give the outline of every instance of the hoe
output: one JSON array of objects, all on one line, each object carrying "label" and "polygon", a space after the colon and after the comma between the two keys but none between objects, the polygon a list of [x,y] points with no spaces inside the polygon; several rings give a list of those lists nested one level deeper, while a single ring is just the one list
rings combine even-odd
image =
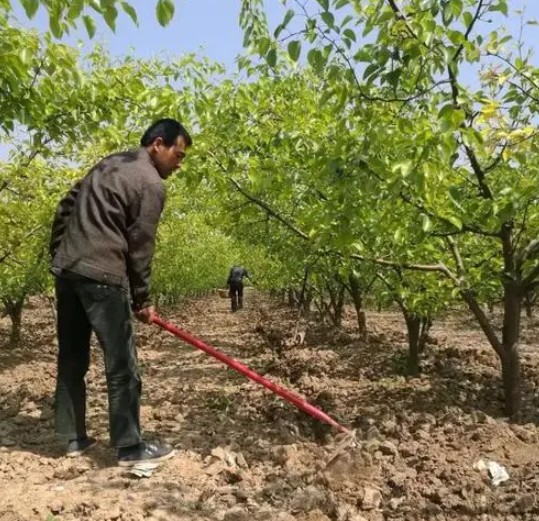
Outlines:
[{"label": "hoe", "polygon": [[202,341],[190,333],[172,324],[165,321],[157,315],[154,315],[152,322],[170,333],[220,361],[236,371],[242,374],[251,380],[263,386],[282,398],[308,414],[312,417],[328,424],[340,432],[346,435],[340,442],[327,463],[334,459],[346,448],[355,444],[356,440],[355,432],[341,425],[328,415],[291,391],[265,378],[235,359],[227,356],[218,350]]}]

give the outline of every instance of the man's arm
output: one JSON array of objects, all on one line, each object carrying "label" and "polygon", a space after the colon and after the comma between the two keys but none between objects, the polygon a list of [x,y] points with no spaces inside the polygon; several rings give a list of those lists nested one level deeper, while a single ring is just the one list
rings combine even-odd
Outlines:
[{"label": "man's arm", "polygon": [[127,268],[131,294],[133,303],[133,310],[138,311],[151,306],[150,289],[151,266],[155,247],[155,242],[159,220],[164,206],[164,186],[160,183],[154,183],[143,187],[139,195],[139,214],[133,225],[128,229],[128,251]]},{"label": "man's arm", "polygon": [[63,238],[68,221],[72,214],[81,185],[82,180],[79,180],[71,189],[67,195],[61,200],[57,208],[53,221],[51,231],[51,235],[49,247],[49,251],[52,259],[53,259],[60,244]]}]

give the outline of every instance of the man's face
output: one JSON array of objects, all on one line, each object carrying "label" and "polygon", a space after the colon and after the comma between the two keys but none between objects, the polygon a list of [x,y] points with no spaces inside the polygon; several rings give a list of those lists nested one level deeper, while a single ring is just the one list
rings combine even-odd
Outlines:
[{"label": "man's face", "polygon": [[149,152],[152,159],[161,177],[165,179],[171,175],[173,171],[179,168],[184,158],[185,158],[187,146],[183,136],[178,136],[175,143],[174,143],[169,147],[167,147],[161,138],[156,138],[150,147]]}]

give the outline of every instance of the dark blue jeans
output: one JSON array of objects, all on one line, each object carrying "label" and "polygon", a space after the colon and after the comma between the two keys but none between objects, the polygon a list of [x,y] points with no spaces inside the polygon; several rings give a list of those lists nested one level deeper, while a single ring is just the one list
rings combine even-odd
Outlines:
[{"label": "dark blue jeans", "polygon": [[64,278],[56,277],[57,325],[59,347],[57,381],[55,402],[56,432],[61,438],[69,440],[86,436],[86,393],[85,376],[89,368],[91,331],[94,331],[104,353],[109,409],[109,425],[111,444],[116,447],[130,446],[141,442],[140,413],[141,381],[139,375],[128,291],[119,287],[106,285],[84,278]]}]

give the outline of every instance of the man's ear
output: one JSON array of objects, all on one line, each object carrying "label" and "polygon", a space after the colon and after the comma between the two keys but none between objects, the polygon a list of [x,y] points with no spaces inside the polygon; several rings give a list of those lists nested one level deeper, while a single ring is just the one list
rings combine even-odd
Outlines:
[{"label": "man's ear", "polygon": [[164,144],[163,138],[162,137],[158,137],[152,142],[152,146],[155,148],[159,148],[158,147]]}]

